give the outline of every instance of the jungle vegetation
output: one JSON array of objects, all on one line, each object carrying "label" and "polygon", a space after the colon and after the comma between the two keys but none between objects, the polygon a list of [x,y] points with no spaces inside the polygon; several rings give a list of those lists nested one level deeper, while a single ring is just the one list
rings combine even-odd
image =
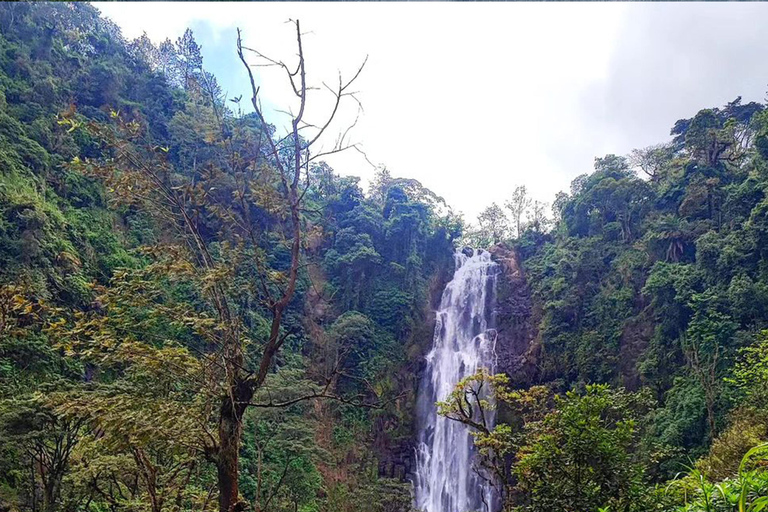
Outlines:
[{"label": "jungle vegetation", "polygon": [[[610,155],[595,159],[594,172],[575,178],[568,193],[560,193],[552,203],[553,219],[540,214],[544,209],[519,186],[504,205],[491,204],[465,236],[479,244],[505,243],[514,247],[531,289],[535,336],[525,358],[533,368],[524,383],[514,376],[480,373],[463,381],[441,406],[444,415],[470,425],[482,454],[480,469],[499,484],[509,510],[762,510],[768,503],[764,469],[766,462],[766,363],[768,264],[766,249],[768,170],[768,113],[764,104],[736,99],[725,106],[705,109],[674,124],[668,142],[637,150],[626,156]],[[469,403],[475,408],[499,407],[506,419],[494,428],[475,423]]]},{"label": "jungle vegetation", "polygon": [[[383,168],[366,194],[356,178],[338,176],[323,160],[296,113],[289,134],[278,134],[260,112],[257,83],[250,98],[227,98],[205,66],[192,32],[156,46],[146,36],[129,42],[88,3],[0,3],[0,510],[41,512],[221,510],[363,512],[410,511],[410,493],[405,466],[414,434],[414,395],[433,330],[432,307],[453,269],[452,251],[461,244],[503,244],[515,252],[529,284],[534,335],[526,359],[535,368],[524,377],[481,373],[462,381],[440,410],[473,430],[479,451],[477,466],[500,490],[510,511],[761,511],[768,503],[765,445],[768,440],[768,117],[764,104],[735,101],[674,123],[671,141],[623,156],[607,155],[548,206],[530,199],[520,186],[503,206],[491,205],[472,226],[418,181],[394,177]],[[305,105],[304,72],[300,47],[298,67],[286,66],[286,82]],[[486,426],[462,406],[499,408],[499,424]],[[339,103],[348,100],[357,69],[330,91]],[[234,49],[245,60],[263,58],[242,41]],[[354,149],[343,137],[331,151]]]}]

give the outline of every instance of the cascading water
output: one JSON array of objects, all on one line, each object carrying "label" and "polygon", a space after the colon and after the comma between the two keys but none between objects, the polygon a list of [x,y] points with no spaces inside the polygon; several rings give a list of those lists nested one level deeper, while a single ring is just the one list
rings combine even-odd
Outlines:
[{"label": "cascading water", "polygon": [[453,278],[445,288],[437,315],[432,349],[427,356],[427,366],[417,406],[419,429],[415,482],[415,506],[421,512],[467,512],[472,511],[495,512],[493,490],[473,469],[474,444],[467,426],[438,415],[435,402],[444,400],[462,378],[473,374],[481,367],[492,371],[495,364],[494,346],[496,337],[492,312],[498,268],[487,251],[466,249],[455,253],[456,270]]}]

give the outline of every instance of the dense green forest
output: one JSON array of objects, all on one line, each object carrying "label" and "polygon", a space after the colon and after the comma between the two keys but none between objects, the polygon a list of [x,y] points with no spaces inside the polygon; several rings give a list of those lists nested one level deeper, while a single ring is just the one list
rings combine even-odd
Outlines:
[{"label": "dense green forest", "polygon": [[[766,251],[768,219],[768,112],[762,103],[743,103],[739,97],[723,107],[706,109],[673,124],[671,141],[620,156],[596,158],[594,172],[574,179],[569,194],[560,193],[553,203],[554,220],[542,216],[543,206],[529,198],[524,187],[518,187],[503,207],[493,204],[480,214],[478,227],[468,232],[469,239],[486,244],[505,242],[514,246],[530,288],[530,306],[512,296],[513,326],[533,321],[533,332],[520,374],[493,376],[482,373],[461,383],[443,406],[443,413],[474,428],[486,454],[484,463],[505,482],[508,501],[524,510],[587,510],[608,509],[762,510],[768,502],[765,471],[766,405],[768,255]],[[473,424],[460,404],[485,384],[492,387],[509,419],[495,430]]]},{"label": "dense green forest", "polygon": [[[205,66],[192,33],[156,46],[146,36],[130,42],[90,4],[0,3],[0,511],[382,511],[410,511],[415,402],[426,353],[433,339],[435,302],[453,271],[453,251],[465,244],[497,248],[521,271],[498,289],[499,328],[525,337],[506,375],[482,372],[461,382],[440,406],[440,413],[468,425],[478,448],[477,469],[498,486],[506,510],[537,512],[657,511],[761,511],[768,502],[768,234],[768,111],[763,104],[734,101],[675,122],[669,143],[596,159],[594,172],[578,177],[548,208],[517,188],[504,206],[492,205],[471,225],[420,183],[380,171],[365,194],[358,179],[335,174],[296,123],[287,135],[277,133],[251,98],[227,98]],[[465,406],[499,409],[497,426],[480,424]],[[288,82],[302,102],[303,64]],[[341,81],[335,99],[349,99]],[[247,41],[231,51],[247,55]]]}]

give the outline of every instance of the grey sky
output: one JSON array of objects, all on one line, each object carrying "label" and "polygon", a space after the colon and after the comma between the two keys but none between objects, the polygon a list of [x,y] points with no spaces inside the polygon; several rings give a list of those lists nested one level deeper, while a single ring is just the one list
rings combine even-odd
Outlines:
[{"label": "grey sky", "polygon": [[[306,30],[309,70],[317,82],[334,78],[337,68],[350,73],[367,53],[371,57],[358,87],[366,110],[354,133],[373,162],[385,164],[394,175],[417,178],[472,220],[490,201],[504,202],[516,184],[525,184],[537,199],[550,202],[558,190],[567,190],[572,177],[591,170],[594,157],[609,153],[626,154],[633,148],[665,141],[674,122],[703,108],[721,105],[741,94],[745,101],[763,101],[768,82],[768,66],[762,56],[768,46],[768,4],[750,3],[521,4],[437,3],[339,3],[167,4],[114,2],[96,5],[133,38],[145,30],[154,41],[178,37],[188,25],[194,28],[209,65],[234,94],[239,93],[242,74],[234,59],[234,26],[243,27],[247,43],[289,59],[293,51],[290,27],[281,22],[298,17]],[[370,178],[373,171],[359,155],[349,154],[328,160],[338,172]],[[277,75],[262,73],[264,98],[273,106],[290,102]],[[313,113],[317,119],[326,103],[321,99]],[[355,115],[350,108],[341,122]]]}]

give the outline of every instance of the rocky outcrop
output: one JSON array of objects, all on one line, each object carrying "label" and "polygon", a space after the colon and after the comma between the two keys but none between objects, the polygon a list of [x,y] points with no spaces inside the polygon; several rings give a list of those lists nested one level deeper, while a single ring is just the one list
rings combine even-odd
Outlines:
[{"label": "rocky outcrop", "polygon": [[415,447],[413,442],[401,442],[380,455],[378,473],[380,477],[389,478],[404,482],[411,479],[415,463]]},{"label": "rocky outcrop", "polygon": [[496,348],[498,371],[506,373],[511,379],[513,385],[522,386],[529,386],[535,379],[538,350],[536,322],[530,290],[515,250],[500,244],[488,249],[494,261],[499,264],[501,274],[497,281],[497,299],[494,313],[497,332]]}]

